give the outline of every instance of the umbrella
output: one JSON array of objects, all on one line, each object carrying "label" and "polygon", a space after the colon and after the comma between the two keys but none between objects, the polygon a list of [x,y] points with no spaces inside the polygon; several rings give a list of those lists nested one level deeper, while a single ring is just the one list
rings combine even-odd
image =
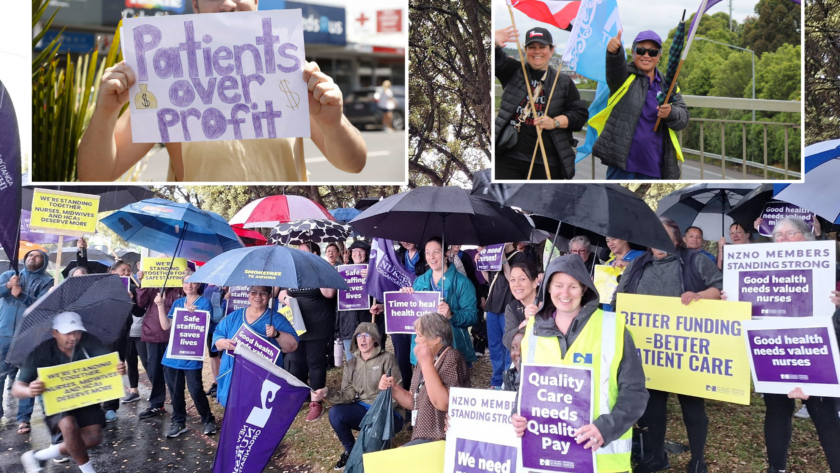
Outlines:
[{"label": "umbrella", "polygon": [[[115,261],[113,255],[112,255],[94,248],[87,248],[87,259],[90,261],[99,261],[108,266],[112,265]],[[67,262],[68,265],[75,260],[75,256],[78,251],[78,247],[62,247],[62,262]],[[55,262],[57,259],[57,250],[52,250],[49,255],[51,261]]]},{"label": "umbrella", "polygon": [[32,200],[35,188],[44,189],[62,190],[68,192],[95,195],[100,196],[99,205],[99,212],[117,210],[130,204],[146,199],[154,198],[154,192],[145,186],[130,185],[126,186],[96,186],[86,185],[82,186],[72,185],[60,185],[56,186],[27,186],[22,189],[22,199],[21,208],[27,210],[32,208]]},{"label": "umbrella", "polygon": [[326,261],[316,255],[303,251],[275,245],[266,245],[232,250],[215,257],[203,265],[190,277],[190,281],[225,286],[239,286],[262,285],[274,287],[295,288],[311,287],[316,288],[335,288],[347,291],[348,287],[342,276]]},{"label": "umbrella", "polygon": [[238,212],[229,221],[230,225],[245,228],[271,228],[279,224],[296,220],[311,219],[321,219],[334,220],[333,216],[321,205],[305,197],[290,195],[279,195],[258,199],[249,203]]},{"label": "umbrella", "polygon": [[[108,261],[101,261],[89,260],[85,266],[90,274],[103,274],[108,273],[112,263],[108,264]],[[77,261],[72,261],[60,272],[65,278],[69,277],[70,272],[77,267]]]},{"label": "umbrella", "polygon": [[331,210],[330,209],[330,213],[339,223],[346,224],[361,213],[361,210],[353,208],[339,208]]},{"label": "umbrella", "polygon": [[773,200],[773,184],[762,184],[743,196],[739,202],[733,206],[727,213],[733,222],[737,223],[743,228],[752,232],[754,222],[760,215],[765,205]]},{"label": "umbrella", "polygon": [[728,229],[732,222],[731,218],[726,215],[744,196],[756,188],[757,184],[695,184],[675,191],[667,195],[660,200],[657,207],[657,214],[674,220],[683,232],[690,226],[696,226],[702,229],[706,240],[716,241],[722,237],[728,235]]},{"label": "umbrella", "polygon": [[24,363],[28,355],[42,343],[50,339],[53,318],[58,314],[65,311],[78,312],[87,331],[105,345],[117,340],[124,327],[133,305],[120,278],[116,275],[106,274],[96,274],[70,278],[66,279],[52,291],[38,300],[25,311],[23,319],[15,335],[7,356],[7,361],[18,366]]},{"label": "umbrella", "polygon": [[383,199],[380,197],[368,197],[360,199],[355,205],[354,208],[358,210],[363,211],[368,208],[372,206],[378,202]]},{"label": "umbrella", "polygon": [[141,260],[141,256],[138,252],[132,251],[123,250],[116,252],[120,260],[125,262],[132,263],[136,263]]},{"label": "umbrella", "polygon": [[254,246],[266,245],[268,242],[267,238],[258,231],[237,227],[232,227],[235,234],[238,235],[245,245],[249,247]]},{"label": "umbrella", "polygon": [[393,420],[392,395],[391,388],[378,392],[379,393],[360,423],[360,430],[354,446],[349,456],[345,469],[345,473],[364,473],[363,454],[389,449],[395,434]]},{"label": "umbrella", "polygon": [[805,179],[808,184],[780,184],[774,185],[774,198],[805,208],[832,223],[836,224],[840,223],[840,188],[837,184],[837,178],[840,174],[840,140],[833,140],[825,142],[818,143],[805,147],[804,152]]},{"label": "umbrella", "polygon": [[244,246],[228,223],[220,216],[212,212],[201,210],[188,203],[177,203],[162,199],[148,199],[127,206],[103,219],[101,222],[126,241],[162,253],[191,260],[206,261],[223,252]]},{"label": "umbrella", "polygon": [[[682,18],[674,34],[673,40],[669,52],[669,58],[663,86],[661,90],[669,90],[678,70],[680,62],[680,58],[684,47],[684,43],[686,35],[684,19],[685,19],[685,9]],[[664,104],[665,98],[665,94],[660,91],[657,95],[657,99],[660,105]]]},{"label": "umbrella", "polygon": [[273,228],[269,237],[269,242],[276,245],[279,244],[286,245],[293,244],[298,245],[311,242],[314,243],[343,241],[350,237],[351,230],[348,226],[331,220],[313,219],[308,219],[279,224]]}]

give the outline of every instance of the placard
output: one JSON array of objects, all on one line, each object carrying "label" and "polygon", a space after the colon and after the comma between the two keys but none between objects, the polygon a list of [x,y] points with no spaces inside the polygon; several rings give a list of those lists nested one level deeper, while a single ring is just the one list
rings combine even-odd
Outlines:
[{"label": "placard", "polygon": [[809,317],[817,315],[831,316],[835,309],[829,297],[835,288],[836,272],[836,247],[833,241],[768,243],[744,245],[724,245],[723,289],[729,300],[738,300],[752,303],[752,317]]},{"label": "placard", "polygon": [[[237,346],[241,345],[260,357],[274,364],[275,364],[281,353],[281,349],[277,346],[272,344],[265,338],[256,332],[249,326],[243,323],[231,339],[235,342]],[[234,350],[227,350],[230,356],[234,356]]]},{"label": "placard", "polygon": [[759,226],[758,231],[760,235],[771,238],[773,229],[778,221],[787,218],[795,218],[803,220],[813,232],[815,215],[806,209],[801,208],[795,205],[784,202],[768,202],[763,209],[760,218],[763,220]]},{"label": "placard", "polygon": [[144,274],[140,284],[144,288],[182,287],[183,277],[188,265],[186,258],[156,257],[144,257],[141,262],[141,267]]},{"label": "placard", "polygon": [[184,308],[176,308],[173,314],[169,340],[166,356],[170,359],[175,359],[203,361],[206,349],[206,340],[208,335],[211,316],[209,311],[197,310],[191,312]]},{"label": "placard", "polygon": [[120,276],[120,278],[127,291],[130,290],[130,277],[124,276]]},{"label": "placard", "polygon": [[294,328],[298,336],[304,334],[307,330],[300,310],[298,301],[293,297],[287,297],[288,304],[281,304],[279,311],[279,313],[285,317]]},{"label": "placard", "polygon": [[100,196],[36,188],[33,192],[30,223],[30,228],[44,230],[55,235],[80,236],[94,234],[98,220],[98,212]]},{"label": "placard", "polygon": [[647,388],[734,403],[748,405],[750,400],[750,379],[748,355],[742,336],[742,323],[750,318],[750,307],[749,303],[714,300],[699,300],[683,306],[680,298],[619,293],[617,297],[616,311],[618,315],[624,318],[627,329],[631,332],[644,369]]},{"label": "placard", "polygon": [[391,334],[397,333],[414,334],[414,323],[421,316],[430,312],[437,312],[437,308],[440,302],[440,293],[436,291],[416,291],[411,294],[395,291],[393,292],[385,292],[383,301],[386,333]]},{"label": "placard", "polygon": [[518,449],[520,442],[511,425],[511,414],[516,402],[516,392],[508,391],[458,388],[454,387],[449,389],[449,426],[446,433],[446,448],[443,471],[450,473],[484,473],[491,471],[510,473],[516,473]]},{"label": "placard", "polygon": [[45,415],[52,415],[122,397],[124,393],[122,376],[117,372],[117,365],[120,361],[117,352],[69,363],[37,369],[38,377],[45,385],[45,390],[42,395],[44,404]]},{"label": "placard", "polygon": [[478,253],[478,258],[476,262],[476,270],[481,271],[501,271],[504,260],[504,251],[505,243],[485,246],[482,251]]},{"label": "placard", "polygon": [[840,397],[840,358],[832,317],[813,317],[811,318],[767,318],[744,322],[744,338],[749,350],[750,360],[756,392],[766,393],[787,394],[798,386],[809,396]]},{"label": "placard", "polygon": [[122,49],[126,63],[134,72],[137,81],[128,90],[133,141],[139,143],[156,143],[269,138],[310,137],[310,126],[307,83],[303,80],[305,57],[301,9],[205,14],[124,18],[121,31]]},{"label": "placard", "polygon": [[361,310],[370,309],[370,299],[366,293],[365,288],[365,279],[361,275],[361,271],[369,269],[367,264],[354,264],[350,265],[341,265],[337,267],[338,271],[342,276],[347,284],[350,290],[338,290],[338,311],[355,310]]},{"label": "placard", "polygon": [[610,265],[594,265],[594,285],[599,294],[600,298],[599,302],[603,304],[611,304],[614,293],[618,286],[618,278],[624,271],[625,267],[614,267]]},{"label": "placard", "polygon": [[249,286],[230,286],[229,291],[230,297],[226,299],[226,311],[225,315],[228,315],[233,312],[240,309],[250,307],[249,296]]},{"label": "placard", "polygon": [[370,453],[363,453],[364,472],[369,473],[426,473],[442,471],[444,461],[445,441],[437,441],[412,446],[389,449]]}]

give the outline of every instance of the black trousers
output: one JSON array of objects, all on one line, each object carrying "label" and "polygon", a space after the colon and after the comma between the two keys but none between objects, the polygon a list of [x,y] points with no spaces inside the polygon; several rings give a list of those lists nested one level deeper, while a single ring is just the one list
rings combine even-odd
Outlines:
[{"label": "black trousers", "polygon": [[284,364],[290,373],[305,383],[308,383],[313,390],[324,388],[326,384],[327,360],[328,349],[327,348],[330,344],[330,340],[326,339],[319,339],[315,340],[303,340],[299,341],[297,350],[284,355]]},{"label": "black trousers", "polygon": [[[769,465],[780,470],[786,469],[788,454],[792,433],[792,418],[796,404],[795,400],[781,394],[764,394],[764,400],[766,407],[764,429]],[[836,473],[840,472],[840,418],[838,418],[838,406],[836,398],[810,396],[804,403],[816,428],[820,443],[828,461],[831,472]]]},{"label": "black trousers", "polygon": [[[530,162],[522,161],[501,155],[496,157],[495,165],[495,178],[507,180],[524,180],[528,178],[528,174],[530,167]],[[546,180],[547,177],[541,154],[538,152],[530,179]],[[562,170],[560,166],[548,166],[553,181],[562,179]]]},{"label": "black trousers", "polygon": [[144,366],[152,386],[152,388],[149,400],[150,407],[163,408],[166,395],[166,385],[164,371],[164,367],[162,361],[168,343],[160,343],[146,342],[145,344],[147,357]]},{"label": "black trousers", "polygon": [[[142,343],[139,337],[131,337],[126,348],[126,357],[125,359],[129,384],[129,388],[136,389],[138,386],[139,379],[138,360],[139,355],[137,348],[137,343]],[[144,370],[145,368],[145,362],[144,364]]]},{"label": "black trousers", "polygon": [[186,419],[186,410],[185,387],[188,389],[203,423],[214,420],[208,400],[203,387],[202,374],[202,369],[183,370],[164,366],[163,369],[172,402],[173,411],[171,417],[173,423],[185,423]]},{"label": "black trousers", "polygon": [[[644,447],[644,454],[645,458],[652,456],[661,459],[664,455],[664,445],[666,433],[668,392],[653,390],[649,390],[650,397],[645,411],[639,422],[640,426],[649,428]],[[708,430],[708,418],[705,411],[705,400],[702,398],[684,395],[677,395],[681,408],[691,450],[692,460],[704,460],[704,453]]]},{"label": "black trousers", "polygon": [[405,390],[409,392],[412,378],[411,349],[411,334],[392,334],[391,338],[395,353],[395,357],[402,377],[402,385]]}]

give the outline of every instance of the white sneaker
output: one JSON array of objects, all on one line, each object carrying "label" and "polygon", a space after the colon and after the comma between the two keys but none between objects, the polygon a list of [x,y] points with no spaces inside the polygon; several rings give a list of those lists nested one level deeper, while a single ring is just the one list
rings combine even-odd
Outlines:
[{"label": "white sneaker", "polygon": [[35,450],[31,450],[24,453],[21,457],[21,463],[26,473],[37,473],[42,471],[42,466],[41,462],[34,457]]},{"label": "white sneaker", "polygon": [[807,419],[811,417],[810,416],[808,412],[807,407],[803,405],[801,409],[794,414],[794,417],[803,419]]}]

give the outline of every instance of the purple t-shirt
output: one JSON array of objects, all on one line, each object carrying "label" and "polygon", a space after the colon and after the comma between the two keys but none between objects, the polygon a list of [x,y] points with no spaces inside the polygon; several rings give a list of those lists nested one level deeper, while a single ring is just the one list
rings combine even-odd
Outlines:
[{"label": "purple t-shirt", "polygon": [[626,171],[638,173],[657,178],[661,178],[661,167],[664,156],[663,147],[663,136],[664,128],[661,123],[658,132],[653,131],[657,118],[657,112],[658,102],[656,98],[657,94],[661,89],[661,80],[657,73],[654,79],[648,88],[647,94],[644,106],[636,127],[627,158]]}]

